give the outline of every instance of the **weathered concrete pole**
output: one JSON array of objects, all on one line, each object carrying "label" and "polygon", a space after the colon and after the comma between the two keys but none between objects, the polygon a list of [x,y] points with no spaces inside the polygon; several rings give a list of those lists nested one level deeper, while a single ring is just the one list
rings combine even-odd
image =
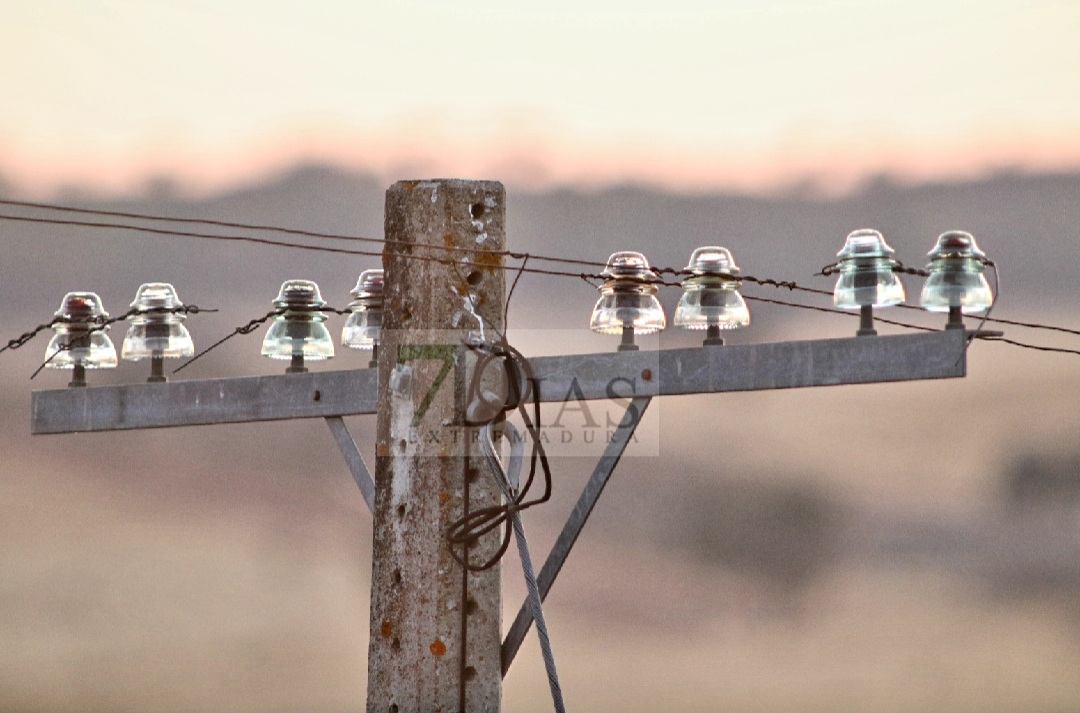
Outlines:
[{"label": "weathered concrete pole", "polygon": [[[496,487],[487,473],[473,435],[463,424],[470,362],[462,340],[479,326],[471,311],[479,312],[490,339],[503,325],[506,277],[500,268],[505,241],[505,190],[499,182],[454,180],[400,181],[387,190],[385,214],[385,312],[379,364],[379,398],[367,710],[380,713],[421,713],[427,711],[498,711],[501,703],[501,604],[499,567],[467,574],[451,555],[446,538],[448,526],[467,512],[499,503]],[[470,562],[480,563],[490,557],[499,543],[498,533],[491,533],[469,550]],[[448,246],[484,252],[447,251]]]}]

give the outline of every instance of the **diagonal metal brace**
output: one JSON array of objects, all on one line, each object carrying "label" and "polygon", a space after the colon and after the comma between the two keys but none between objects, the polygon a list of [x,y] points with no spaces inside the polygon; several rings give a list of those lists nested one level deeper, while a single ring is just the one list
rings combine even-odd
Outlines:
[{"label": "diagonal metal brace", "polygon": [[354,439],[340,416],[332,416],[325,419],[337,443],[354,479],[358,486],[370,512],[374,513],[374,504],[375,488],[373,480]]},{"label": "diagonal metal brace", "polygon": [[[633,398],[588,481],[541,570],[537,580],[541,600],[545,599],[548,593],[635,431],[651,399],[648,395]],[[533,623],[533,618],[526,601],[521,607],[503,642],[501,654],[503,676],[505,676],[524,639]]]}]

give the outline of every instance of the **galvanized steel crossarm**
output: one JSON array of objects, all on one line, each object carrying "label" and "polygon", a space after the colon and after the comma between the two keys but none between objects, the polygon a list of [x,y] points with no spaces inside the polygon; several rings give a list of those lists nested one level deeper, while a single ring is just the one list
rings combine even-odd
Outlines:
[{"label": "galvanized steel crossarm", "polygon": [[[540,399],[546,402],[723,392],[962,377],[966,370],[966,337],[962,329],[912,334],[686,348],[666,350],[537,357],[528,360],[541,384]],[[99,431],[370,414],[377,412],[376,369],[361,369],[194,381],[34,391],[32,406],[32,434]]]},{"label": "galvanized steel crossarm", "polygon": [[376,412],[377,369],[313,372],[262,376],[77,388],[32,392],[32,434],[43,434],[235,423],[300,418],[323,418]]}]

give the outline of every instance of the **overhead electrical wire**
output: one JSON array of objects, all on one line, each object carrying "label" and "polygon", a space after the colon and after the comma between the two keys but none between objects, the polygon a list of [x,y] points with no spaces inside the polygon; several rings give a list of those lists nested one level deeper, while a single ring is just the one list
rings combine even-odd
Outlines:
[{"label": "overhead electrical wire", "polygon": [[[416,244],[388,239],[314,231],[261,224],[248,223],[201,218],[186,218],[140,213],[82,208],[52,204],[0,199],[0,205],[4,205],[106,217],[116,217],[150,221],[208,225],[212,226],[271,232],[313,238],[371,243],[376,244],[406,244],[417,248]],[[500,254],[520,259],[525,257],[525,253],[506,250],[493,251],[481,247],[434,245],[432,246],[419,246],[427,249],[478,254]],[[596,267],[604,267],[605,263],[596,261],[552,256],[533,255],[532,259],[565,264],[573,264]]]},{"label": "overhead electrical wire", "polygon": [[[126,230],[157,235],[237,242],[310,251],[373,257],[382,257],[382,251],[338,247],[278,240],[247,235],[226,235],[120,223],[15,215],[0,213],[0,220],[56,225],[80,228]],[[391,245],[402,242],[387,239],[311,231],[277,226],[199,218],[186,218],[130,212],[82,208],[45,203],[0,199],[0,205],[109,217],[187,224],[199,224],[236,229],[274,232],[312,238],[352,241],[383,245]],[[593,280],[605,280],[604,274],[541,268],[526,264],[533,260],[598,267],[605,266],[603,262],[512,251],[454,246],[420,246],[406,243],[415,248],[467,253],[499,254],[520,261],[517,265],[500,264],[484,265],[496,269],[516,271],[515,282],[525,273]],[[761,285],[826,296],[832,296],[832,291],[803,286],[793,281],[739,275],[741,281]],[[1080,336],[1080,330],[1062,326],[984,316],[979,323],[996,323],[1038,330],[1047,330]],[[848,311],[749,295],[744,295],[747,299],[789,307],[829,313],[853,315]],[[664,281],[660,275],[680,276],[689,274],[685,269],[658,267],[650,269],[657,277],[652,283],[663,286],[680,286],[679,282]],[[42,330],[53,325],[50,321],[0,347],[0,352],[20,346]],[[404,256],[411,259],[458,266],[460,261],[443,256],[414,254]],[[1007,339],[995,338],[1018,347],[1070,353],[1074,350],[1038,346]],[[936,331],[931,328],[874,316],[875,321],[911,329]],[[218,344],[238,334],[247,334],[253,326],[249,323],[226,336]],[[904,272],[920,275],[923,271],[904,267]],[[900,304],[903,308],[924,311],[919,306]]]}]

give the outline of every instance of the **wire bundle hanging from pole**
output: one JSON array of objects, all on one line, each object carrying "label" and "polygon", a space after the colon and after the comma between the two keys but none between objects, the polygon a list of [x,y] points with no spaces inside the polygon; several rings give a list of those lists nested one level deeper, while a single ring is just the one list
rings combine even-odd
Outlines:
[{"label": "wire bundle hanging from pole", "polygon": [[[467,571],[481,571],[492,568],[506,553],[512,532],[516,541],[528,595],[529,607],[536,625],[555,712],[564,713],[565,707],[538,586],[521,517],[522,510],[549,501],[552,490],[551,470],[541,439],[540,386],[524,356],[508,343],[504,334],[497,343],[468,341],[467,346],[479,357],[468,389],[465,425],[480,427],[479,445],[490,471],[503,496],[503,503],[467,513],[449,526],[447,534],[451,555]],[[482,563],[474,564],[467,559],[469,550],[483,535],[504,527],[502,539],[494,555]],[[529,473],[524,483],[520,482],[525,446],[524,439],[512,423],[498,420],[507,412],[516,410],[521,415],[531,444]],[[506,390],[504,398],[482,388],[488,366],[499,363],[504,369]],[[509,469],[504,467],[495,450],[494,440],[496,432],[509,442],[511,450]],[[529,501],[528,493],[534,482],[538,463],[543,473],[544,493],[539,497]],[[532,417],[527,403],[532,397]],[[462,548],[466,554],[459,555],[456,548]]]}]

